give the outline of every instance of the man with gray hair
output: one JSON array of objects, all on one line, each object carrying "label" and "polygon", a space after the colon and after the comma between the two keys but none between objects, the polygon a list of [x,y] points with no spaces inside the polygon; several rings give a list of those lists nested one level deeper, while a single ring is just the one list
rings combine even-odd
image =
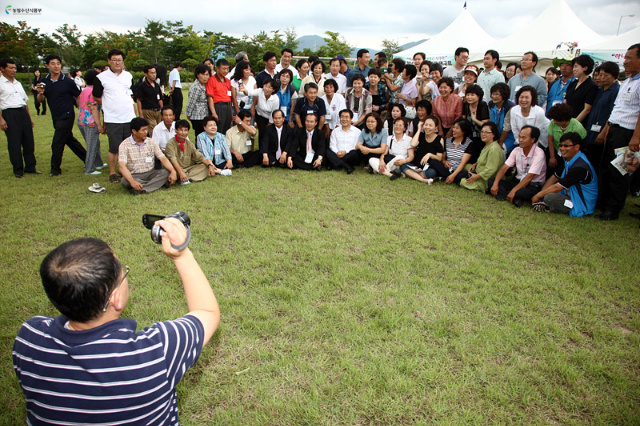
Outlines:
[{"label": "man with gray hair", "polygon": [[[239,51],[235,56],[235,63],[237,64],[241,61],[245,61],[250,62],[247,53],[243,51]],[[234,66],[229,73],[232,77],[235,73],[235,66]],[[212,73],[213,75],[213,71],[212,69]]]}]

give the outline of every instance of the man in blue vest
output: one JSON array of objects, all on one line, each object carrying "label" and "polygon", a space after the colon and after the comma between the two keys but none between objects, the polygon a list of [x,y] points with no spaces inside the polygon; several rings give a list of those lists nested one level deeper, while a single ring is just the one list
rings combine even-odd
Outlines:
[{"label": "man in blue vest", "polygon": [[550,211],[558,213],[568,214],[572,217],[580,217],[593,214],[597,200],[598,182],[593,168],[586,157],[580,150],[582,143],[581,137],[576,132],[569,132],[560,137],[559,151],[565,163],[558,166],[553,176],[548,179],[540,192],[533,196],[531,201],[534,210],[546,212]]}]

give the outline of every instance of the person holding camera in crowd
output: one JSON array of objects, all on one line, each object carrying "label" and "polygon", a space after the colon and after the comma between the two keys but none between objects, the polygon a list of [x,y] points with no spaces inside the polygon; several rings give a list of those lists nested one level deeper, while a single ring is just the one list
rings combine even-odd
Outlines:
[{"label": "person holding camera in crowd", "polygon": [[160,227],[162,250],[175,264],[185,292],[188,313],[181,318],[156,323],[137,332],[136,320],[120,318],[129,300],[129,267],[122,264],[114,252],[104,241],[94,238],[81,238],[64,243],[49,253],[42,262],[40,272],[44,289],[51,302],[62,315],[56,317],[36,316],[26,321],[19,331],[13,347],[13,365],[26,399],[28,424],[178,424],[176,386],[189,368],[195,364],[202,350],[217,329],[220,319],[219,307],[212,288],[190,249],[184,246],[188,239],[188,231],[183,222],[174,217],[168,217],[154,223]]}]

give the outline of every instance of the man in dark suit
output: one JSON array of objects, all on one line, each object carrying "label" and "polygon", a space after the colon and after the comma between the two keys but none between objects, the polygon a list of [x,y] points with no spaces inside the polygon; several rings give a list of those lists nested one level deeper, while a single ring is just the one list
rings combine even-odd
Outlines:
[{"label": "man in dark suit", "polygon": [[322,171],[321,165],[326,148],[326,143],[324,133],[316,128],[318,121],[318,115],[314,112],[308,114],[305,118],[305,126],[295,131],[290,151],[288,153],[287,166],[290,168],[297,168],[307,170],[313,170]]},{"label": "man in dark suit", "polygon": [[293,140],[294,133],[293,129],[285,125],[285,117],[282,111],[279,109],[272,112],[273,121],[273,125],[266,127],[265,136],[261,149],[262,159],[262,166],[267,167],[274,166],[287,167],[287,154],[292,147],[291,145]]}]

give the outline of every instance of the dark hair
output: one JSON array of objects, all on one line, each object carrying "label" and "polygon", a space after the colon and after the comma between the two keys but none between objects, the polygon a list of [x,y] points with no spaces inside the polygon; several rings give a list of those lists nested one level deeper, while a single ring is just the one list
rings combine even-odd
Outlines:
[{"label": "dark hair", "polygon": [[410,80],[416,77],[417,73],[417,68],[412,64],[407,64],[406,66],[405,64],[404,70],[409,77],[409,81]]},{"label": "dark hair", "polygon": [[264,79],[263,83],[263,87],[268,84],[272,87],[273,91],[276,92],[280,89],[280,86],[279,81],[270,77],[268,77]]},{"label": "dark hair", "polygon": [[424,107],[427,112],[427,114],[431,114],[432,110],[432,106],[430,102],[428,100],[424,99],[417,102],[416,101],[415,108],[417,112],[417,109],[422,107],[423,109]]},{"label": "dark hair", "polygon": [[370,112],[365,116],[364,121],[365,125],[364,128],[364,132],[366,133],[370,133],[370,131],[366,125],[366,121],[367,121],[369,117],[373,117],[376,121],[376,133],[382,132],[381,131],[383,127],[383,123],[380,117],[377,113],[373,112]]},{"label": "dark hair", "polygon": [[399,58],[395,58],[391,61],[394,65],[396,70],[400,73],[402,72],[405,66],[405,62],[403,59]]},{"label": "dark hair", "polygon": [[575,145],[582,145],[583,140],[580,135],[576,132],[570,132],[563,134],[560,138],[559,143],[563,142],[567,140],[569,140]]},{"label": "dark hair", "polygon": [[282,55],[286,52],[291,54],[292,55],[294,54],[293,50],[289,48],[283,48],[281,51],[281,55]]},{"label": "dark hair", "polygon": [[[275,109],[277,110],[272,111],[271,115],[274,119],[276,113],[280,113],[284,116],[282,117],[285,118],[285,116],[284,112],[280,109]],[[240,112],[245,111],[247,110],[243,110]],[[249,115],[250,116],[251,116],[250,112]],[[239,113],[238,116],[240,116]]]},{"label": "dark hair", "polygon": [[467,48],[463,47],[458,47],[455,52],[455,56],[461,56],[459,55],[463,52],[465,52],[469,54],[469,50]]},{"label": "dark hair", "polygon": [[443,72],[443,68],[441,64],[437,62],[433,62],[431,65],[430,70],[431,72],[435,71],[439,71],[442,77]]},{"label": "dark hair", "polygon": [[155,69],[155,66],[153,65],[145,65],[143,69],[143,72],[146,74],[149,70],[154,69]]},{"label": "dark hair", "polygon": [[315,117],[317,124],[319,121],[319,116],[317,112],[316,111],[312,111],[314,112],[307,113],[305,117],[305,121],[309,116],[311,116]]},{"label": "dark hair", "polygon": [[275,52],[272,51],[268,51],[263,54],[263,62],[267,62],[268,61],[272,58],[276,58],[277,56]]},{"label": "dark hair", "polygon": [[339,86],[336,81],[332,78],[324,81],[323,87],[327,88],[326,87],[329,85],[333,86],[335,92],[337,92],[339,90]]},{"label": "dark hair", "polygon": [[156,70],[157,74],[156,78],[160,81],[160,86],[162,86],[166,85],[168,77],[167,73],[167,69],[165,66],[155,63],[157,64],[153,64]]},{"label": "dark hair", "polygon": [[609,61],[602,63],[600,66],[600,72],[605,72],[611,75],[616,79],[618,78],[620,71],[619,67],[617,63],[610,61]]},{"label": "dark hair", "polygon": [[109,60],[114,56],[120,55],[124,61],[126,54],[125,56],[124,52],[119,49],[113,49],[109,51],[107,55]]},{"label": "dark hair", "polygon": [[573,116],[573,108],[569,104],[565,103],[558,103],[550,108],[546,115],[550,119],[562,122],[570,121]]},{"label": "dark hair", "polygon": [[452,92],[455,88],[455,84],[452,78],[448,77],[442,77],[438,83],[438,88],[439,88],[444,84],[448,85],[451,88]]},{"label": "dark hair", "polygon": [[522,92],[523,93],[527,91],[531,92],[532,100],[532,106],[536,106],[537,104],[537,97],[538,95],[536,89],[532,86],[527,85],[520,88],[516,93],[515,100],[517,105]]},{"label": "dark hair", "polygon": [[639,57],[640,57],[640,43],[636,43],[629,47],[627,50],[636,50],[636,56]]},{"label": "dark hair", "polygon": [[380,70],[375,68],[371,68],[367,76],[376,75],[380,78],[382,78],[382,74]]},{"label": "dark hair", "polygon": [[108,245],[104,241],[93,238],[83,238],[66,242],[47,254],[40,266],[40,273],[44,289],[48,297],[56,309],[69,320],[85,323],[95,319],[101,316],[113,291],[120,283],[120,277],[123,268]]},{"label": "dark hair", "polygon": [[545,76],[549,71],[552,71],[556,76],[560,74],[560,71],[556,68],[552,66],[553,67],[549,67],[545,72]]},{"label": "dark hair", "polygon": [[491,121],[487,121],[481,126],[481,130],[485,127],[489,127],[489,128],[493,135],[493,141],[498,140],[500,133],[497,124]]},{"label": "dark hair", "polygon": [[[523,56],[529,54],[533,55],[532,56],[532,61],[536,63],[537,66],[538,61],[538,57],[536,53],[532,51],[528,51],[523,54]],[[535,69],[535,64],[533,68]]]},{"label": "dark hair", "polygon": [[495,67],[499,69],[502,69],[502,65],[503,65],[501,61],[499,60],[497,61],[496,62]]},{"label": "dark hair", "polygon": [[325,70],[325,64],[321,61],[318,59],[313,62],[310,70],[313,71],[314,68],[319,64],[320,64],[322,68],[322,71],[324,74]]},{"label": "dark hair", "polygon": [[429,67],[429,71],[431,72],[433,65],[434,64],[430,61],[425,60],[420,64],[420,68],[419,70],[420,72],[425,65]]},{"label": "dark hair", "polygon": [[293,80],[294,76],[293,77],[293,72],[288,68],[286,69],[282,69],[279,73],[279,77],[281,78],[283,74],[289,75],[290,80],[290,84]]},{"label": "dark hair", "polygon": [[221,58],[216,61],[216,68],[219,68],[223,66],[229,66],[229,63],[225,58]]},{"label": "dark hair", "polygon": [[458,124],[458,125],[462,131],[465,139],[469,138],[473,133],[473,128],[470,122],[465,118],[460,117],[453,122],[452,126],[453,128],[453,125]]},{"label": "dark hair", "polygon": [[358,50],[357,54],[357,58],[362,58],[365,53],[369,53],[370,52],[366,49],[361,49],[359,50]]},{"label": "dark hair", "polygon": [[320,56],[314,55],[310,55],[308,58],[308,62],[311,64],[320,58],[318,57]]},{"label": "dark hair", "polygon": [[[203,61],[203,65],[206,62],[210,62],[212,66],[215,65],[215,61],[211,58],[207,58]],[[238,60],[237,62],[239,62]]]},{"label": "dark hair", "polygon": [[174,115],[175,113],[173,107],[169,105],[164,105],[161,110],[161,117],[165,110],[170,110]]},{"label": "dark hair", "polygon": [[378,55],[378,59],[383,58],[387,58],[387,54],[383,51],[380,51],[375,54]]},{"label": "dark hair", "polygon": [[433,115],[430,115],[426,117],[424,121],[426,122],[426,120],[432,120],[437,128],[440,124],[440,122],[439,118]]},{"label": "dark hair", "polygon": [[492,86],[490,90],[491,95],[495,92],[499,92],[501,95],[503,99],[503,101],[507,101],[509,98],[510,93],[510,89],[508,85],[505,83],[500,82],[502,83],[497,83]]},{"label": "dark hair", "polygon": [[84,79],[87,86],[92,86],[98,74],[98,72],[92,69],[87,71],[86,71],[84,75]]},{"label": "dark hair", "polygon": [[62,62],[62,60],[60,56],[53,54],[49,54],[51,55],[47,55],[44,60],[45,64],[49,64],[51,61],[57,59],[61,64]]},{"label": "dark hair", "polygon": [[408,127],[409,120],[403,116],[393,121],[394,124],[394,126],[396,122],[402,122],[404,126],[405,132]]},{"label": "dark hair", "polygon": [[74,77],[75,79],[76,74],[80,71],[81,71],[80,69],[76,68],[75,68],[71,70],[70,75]]},{"label": "dark hair", "polygon": [[401,112],[401,116],[404,117],[406,116],[406,110],[404,106],[402,104],[398,103],[393,103],[395,104],[389,104],[389,118],[392,119],[391,114],[392,111],[394,107],[398,107],[399,108]]},{"label": "dark hair", "polygon": [[499,54],[496,50],[490,49],[485,52],[485,55],[490,54],[493,60],[494,59],[499,60]]},{"label": "dark hair", "polygon": [[213,116],[209,115],[202,120],[202,124],[203,128],[206,127],[207,123],[212,121],[218,124],[218,122]]},{"label": "dark hair", "polygon": [[136,117],[131,120],[130,125],[131,130],[139,131],[142,127],[150,125],[149,124],[149,122],[145,119],[141,117]]},{"label": "dark hair", "polygon": [[377,61],[376,65],[378,68],[382,68],[383,65],[388,63],[388,59],[386,56],[382,57],[379,56],[378,60]]},{"label": "dark hair", "polygon": [[479,101],[482,101],[484,96],[484,92],[482,88],[477,84],[473,84],[471,85],[465,89],[465,95],[468,94],[475,94],[479,97]]},{"label": "dark hair", "polygon": [[246,118],[251,118],[251,113],[247,110],[243,109],[239,111],[237,115],[241,120],[244,120]]},{"label": "dark hair", "polygon": [[0,67],[2,68],[6,68],[8,64],[16,64],[14,60],[10,58],[6,57],[1,59],[0,60]]},{"label": "dark hair", "polygon": [[174,68],[178,68],[179,67],[184,68],[183,64],[181,62],[177,62],[174,64]]},{"label": "dark hair", "polygon": [[194,70],[194,76],[197,78],[198,75],[208,73],[210,76],[211,72],[209,68],[209,67],[203,64],[197,64]]},{"label": "dark hair", "polygon": [[575,65],[576,63],[582,67],[587,69],[585,73],[589,76],[593,70],[594,64],[595,66],[594,61],[589,55],[583,54],[572,60],[572,65]]},{"label": "dark hair", "polygon": [[333,62],[337,61],[339,64],[340,66],[341,64],[340,59],[338,58],[331,58],[329,62],[330,66]]},{"label": "dark hair", "polygon": [[184,119],[181,119],[176,122],[175,123],[175,127],[176,129],[181,128],[185,128],[189,130],[190,130],[191,127],[189,122],[188,121]]},{"label": "dark hair", "polygon": [[350,109],[346,108],[339,111],[338,116],[338,117],[342,116],[340,115],[345,112],[349,114],[351,119],[353,118],[354,114]]},{"label": "dark hair", "polygon": [[353,82],[357,80],[361,80],[363,83],[363,85],[366,84],[366,79],[364,75],[359,73],[357,73],[351,78],[351,82],[353,85]]},{"label": "dark hair", "polygon": [[541,133],[539,128],[534,126],[528,125],[526,125],[521,128],[520,132],[521,134],[523,130],[527,129],[531,129],[531,137],[537,142],[539,138]]},{"label": "dark hair", "polygon": [[309,89],[314,89],[318,90],[318,88],[317,84],[313,82],[310,82],[306,84],[305,83],[304,90],[305,93],[308,92]]},{"label": "dark hair", "polygon": [[414,58],[418,55],[420,55],[421,56],[423,61],[427,58],[426,57],[425,53],[421,52],[416,52],[413,56],[414,61],[416,59]]},{"label": "dark hair", "polygon": [[247,61],[241,61],[236,64],[234,72],[233,79],[234,80],[238,82],[242,80],[244,75],[244,70],[250,68],[250,63]]},{"label": "dark hair", "polygon": [[517,68],[520,65],[515,62],[510,62],[508,63],[506,68],[508,69],[509,67],[514,66]]},{"label": "dark hair", "polygon": [[303,58],[298,60],[295,66],[297,67],[295,68],[299,70],[304,63],[308,63],[308,60]]}]

